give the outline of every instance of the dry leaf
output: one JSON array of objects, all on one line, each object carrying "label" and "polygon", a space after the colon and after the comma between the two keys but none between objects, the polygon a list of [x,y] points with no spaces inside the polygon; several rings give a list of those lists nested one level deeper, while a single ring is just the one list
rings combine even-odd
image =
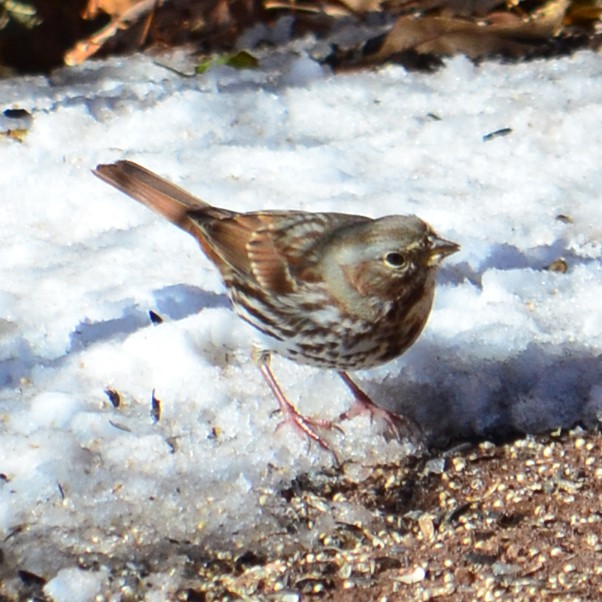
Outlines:
[{"label": "dry leaf", "polygon": [[340,0],[343,5],[348,7],[351,11],[359,14],[369,12],[377,12],[381,10],[381,4],[380,0]]},{"label": "dry leaf", "polygon": [[[265,0],[263,3],[265,10],[288,10],[297,14],[303,13],[314,14],[322,14],[332,18],[346,17],[355,12],[355,9],[348,7],[346,2],[325,2],[317,3],[310,0],[306,2],[298,2],[295,0]],[[351,2],[351,4],[360,4],[360,2]],[[372,1],[365,4],[372,4]]]},{"label": "dry leaf", "polygon": [[529,18],[520,21],[516,23],[500,24],[494,24],[490,27],[499,35],[539,39],[545,39],[551,36],[557,35],[561,29],[565,15],[570,4],[570,0],[552,0],[531,14]]},{"label": "dry leaf", "polygon": [[107,40],[113,36],[120,29],[125,29],[132,22],[142,15],[151,11],[157,5],[157,0],[93,0],[88,5],[86,12],[99,7],[105,12],[109,10],[124,10],[124,12],[113,14],[113,18],[110,23],[89,37],[76,43],[74,47],[64,54],[64,63],[69,66],[78,65],[97,52]]},{"label": "dry leaf", "polygon": [[514,56],[526,52],[527,46],[523,43],[504,38],[491,32],[486,25],[482,25],[465,20],[441,17],[426,17],[418,19],[411,17],[402,17],[396,21],[393,28],[385,37],[379,50],[368,58],[372,62],[380,63],[391,57],[410,51],[414,51],[420,54],[447,55],[462,53],[474,59],[489,55],[502,54]]},{"label": "dry leaf", "polygon": [[141,0],[89,0],[89,1],[82,15],[84,19],[94,19],[101,11],[113,17],[119,17],[126,14],[138,4]]},{"label": "dry leaf", "polygon": [[375,41],[366,45],[366,53],[364,57],[367,62],[378,63],[410,51],[438,56],[462,53],[473,59],[496,55],[501,55],[514,57],[521,56],[531,49],[534,41],[545,40],[559,32],[570,0],[552,0],[527,18],[510,17],[495,12],[491,20],[478,21],[449,17],[436,16],[419,18],[408,16],[400,17],[388,33]]},{"label": "dry leaf", "polygon": [[602,5],[598,6],[590,2],[584,1],[582,2],[578,1],[572,3],[568,10],[566,19],[569,24],[582,24],[586,26],[598,21],[602,20]]}]

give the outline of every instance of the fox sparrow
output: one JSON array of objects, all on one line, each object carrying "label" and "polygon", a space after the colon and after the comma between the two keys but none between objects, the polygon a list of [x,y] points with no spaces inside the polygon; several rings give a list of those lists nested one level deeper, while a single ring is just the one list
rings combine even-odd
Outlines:
[{"label": "fox sparrow", "polygon": [[345,371],[373,367],[397,357],[413,344],[425,325],[433,302],[436,270],[442,259],[458,250],[458,245],[438,237],[424,221],[413,215],[388,216],[377,219],[356,215],[294,211],[263,211],[240,213],[212,206],[146,169],[130,161],[119,161],[113,164],[99,165],[94,172],[98,177],[159,213],[195,238],[207,256],[219,269],[235,312],[258,331],[259,347],[256,356],[261,371],[288,421],[328,450],[328,445],[315,430],[315,426],[329,426],[328,422],[304,417],[290,404],[271,371],[270,354],[274,352],[298,362],[337,370],[356,398],[356,406],[344,416],[349,416],[364,408],[372,412],[378,411],[366,394],[351,379]]}]

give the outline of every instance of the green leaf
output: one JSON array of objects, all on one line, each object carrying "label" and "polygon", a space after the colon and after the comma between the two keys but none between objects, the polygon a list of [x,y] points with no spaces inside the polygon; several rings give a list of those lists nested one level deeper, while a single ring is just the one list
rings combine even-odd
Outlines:
[{"label": "green leaf", "polygon": [[222,55],[214,58],[205,60],[198,64],[195,70],[196,74],[202,74],[209,70],[210,68],[224,65],[238,70],[247,69],[254,69],[258,67],[259,63],[258,59],[248,52],[243,50],[235,53]]}]

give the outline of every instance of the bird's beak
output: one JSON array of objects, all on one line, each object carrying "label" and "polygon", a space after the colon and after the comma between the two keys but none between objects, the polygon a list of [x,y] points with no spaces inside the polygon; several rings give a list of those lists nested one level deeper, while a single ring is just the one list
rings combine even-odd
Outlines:
[{"label": "bird's beak", "polygon": [[450,241],[435,236],[431,236],[432,245],[430,249],[427,262],[429,266],[438,266],[444,258],[460,250],[460,245]]}]

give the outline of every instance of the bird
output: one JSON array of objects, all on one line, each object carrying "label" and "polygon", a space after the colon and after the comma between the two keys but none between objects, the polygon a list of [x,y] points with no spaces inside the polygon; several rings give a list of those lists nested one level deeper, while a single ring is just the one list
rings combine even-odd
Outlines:
[{"label": "bird", "polygon": [[425,326],[433,304],[436,272],[443,259],[459,250],[459,244],[440,238],[427,223],[415,215],[390,215],[378,218],[343,213],[290,210],[261,210],[243,213],[213,206],[142,166],[127,159],[100,165],[92,171],[97,177],[158,213],[196,239],[205,255],[218,268],[235,313],[254,328],[257,335],[253,355],[284,416],[284,420],[325,449],[330,450],[329,444],[318,431],[333,426],[330,421],[303,416],[289,400],[271,370],[271,355],[275,353],[298,363],[336,371],[354,396],[355,404],[340,417],[349,418],[362,411],[383,415],[391,425],[395,422],[390,413],[378,407],[350,377],[348,371],[375,367],[400,356],[414,343]]}]

